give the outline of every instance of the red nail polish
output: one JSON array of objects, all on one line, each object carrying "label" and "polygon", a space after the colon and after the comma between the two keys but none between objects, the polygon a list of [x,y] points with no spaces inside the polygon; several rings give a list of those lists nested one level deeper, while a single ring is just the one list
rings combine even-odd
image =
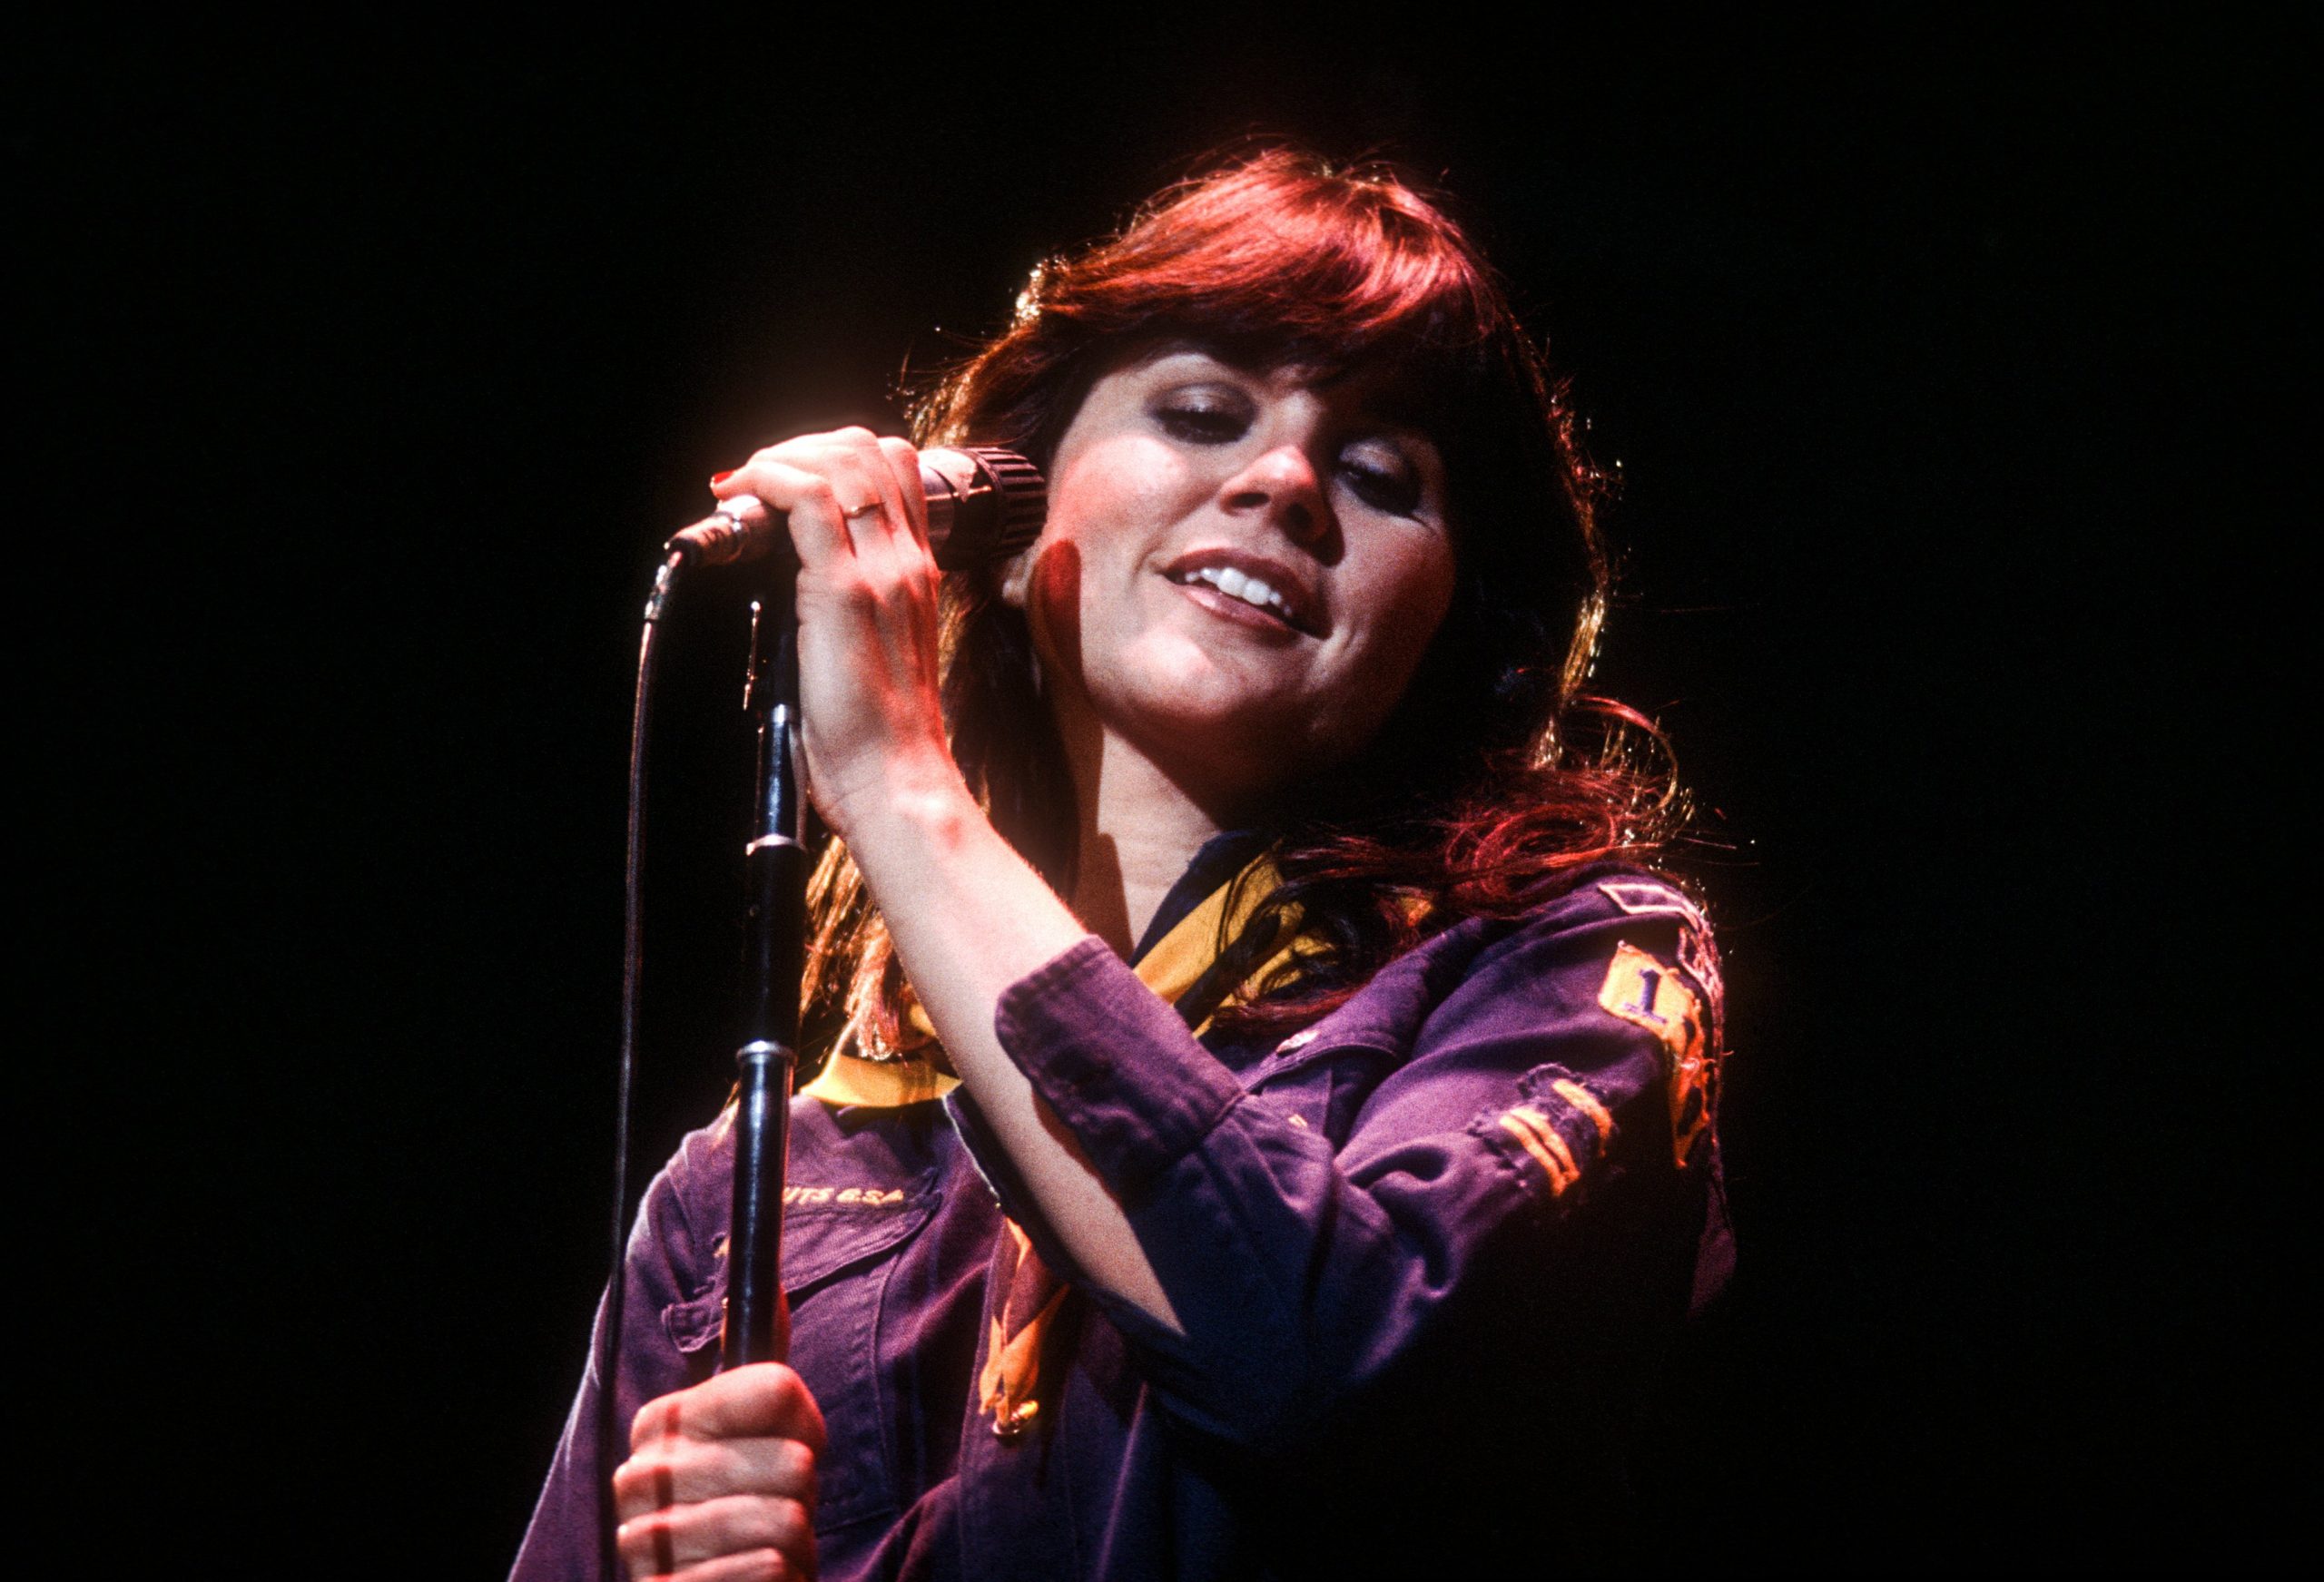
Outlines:
[{"label": "red nail polish", "polygon": [[734,469],[727,469],[714,474],[709,480],[709,486],[714,488],[723,484],[734,475]]}]

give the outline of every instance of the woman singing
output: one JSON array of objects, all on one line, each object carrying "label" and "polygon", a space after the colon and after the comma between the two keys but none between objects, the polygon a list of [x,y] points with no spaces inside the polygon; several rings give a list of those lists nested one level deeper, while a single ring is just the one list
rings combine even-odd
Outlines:
[{"label": "woman singing", "polygon": [[[1592,488],[1540,361],[1485,265],[1452,222],[1396,179],[1272,152],[1166,192],[1118,237],[1037,274],[1010,328],[931,393],[918,417],[921,442],[1008,445],[1048,475],[1049,516],[1035,547],[1002,567],[939,575],[930,556],[913,444],[845,429],[765,448],[713,486],[787,514],[797,553],[803,708],[812,801],[836,837],[817,874],[810,993],[830,1056],[793,1103],[783,1253],[791,1360],[715,1374],[732,1162],[723,1124],[691,1135],[649,1190],[628,1252],[621,1354],[597,1350],[516,1568],[524,1582],[594,1576],[606,1472],[635,1577],[1162,1577],[1466,1575],[1509,1548],[1543,1568],[1640,1556],[1636,1535],[1698,1470],[1692,1446],[1632,1442],[1662,1341],[1725,1273],[1713,1111],[1721,988],[1701,911],[1654,868],[1675,801],[1623,747],[1620,710],[1580,696],[1606,596]],[[589,1428],[605,1387],[635,1432],[625,1465],[597,1467]]]}]

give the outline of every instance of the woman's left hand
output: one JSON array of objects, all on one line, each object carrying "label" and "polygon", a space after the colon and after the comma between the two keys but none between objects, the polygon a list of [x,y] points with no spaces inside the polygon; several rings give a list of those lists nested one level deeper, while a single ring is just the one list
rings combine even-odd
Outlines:
[{"label": "woman's left hand", "polygon": [[614,1472],[618,1550],[633,1578],[665,1578],[674,1582],[797,1582],[816,1574],[816,1551],[812,1522],[816,1493],[816,1463],[826,1441],[818,1405],[796,1373],[779,1362],[742,1366],[641,1408],[632,1430],[633,1455]]},{"label": "woman's left hand", "polygon": [[938,571],[930,550],[917,451],[908,441],[854,427],[794,438],[757,452],[745,465],[713,482],[713,492],[723,500],[752,496],[786,516],[800,565],[796,591],[803,740],[811,797],[827,824],[850,843],[863,826],[913,793],[966,796],[945,737],[939,688]]}]

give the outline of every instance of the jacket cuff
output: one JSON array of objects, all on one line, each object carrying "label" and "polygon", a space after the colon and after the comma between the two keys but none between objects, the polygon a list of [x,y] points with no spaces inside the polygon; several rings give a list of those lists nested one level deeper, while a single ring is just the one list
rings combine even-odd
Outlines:
[{"label": "jacket cuff", "polygon": [[1102,940],[1087,938],[1003,991],[996,1008],[995,1032],[1003,1048],[1082,1147],[1098,1171],[1123,1199],[1129,1200],[1207,1136],[1244,1092],[1231,1073],[1198,1044],[1174,1010],[1149,990]]}]

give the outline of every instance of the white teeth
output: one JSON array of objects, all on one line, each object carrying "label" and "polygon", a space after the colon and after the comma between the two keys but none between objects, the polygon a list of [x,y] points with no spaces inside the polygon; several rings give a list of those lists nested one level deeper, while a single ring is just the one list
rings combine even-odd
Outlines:
[{"label": "white teeth", "polygon": [[1220,592],[1258,607],[1268,609],[1288,624],[1293,624],[1289,604],[1272,586],[1257,577],[1249,576],[1231,567],[1211,567],[1206,566],[1179,575],[1177,580],[1186,582],[1199,581],[1217,588]]}]

